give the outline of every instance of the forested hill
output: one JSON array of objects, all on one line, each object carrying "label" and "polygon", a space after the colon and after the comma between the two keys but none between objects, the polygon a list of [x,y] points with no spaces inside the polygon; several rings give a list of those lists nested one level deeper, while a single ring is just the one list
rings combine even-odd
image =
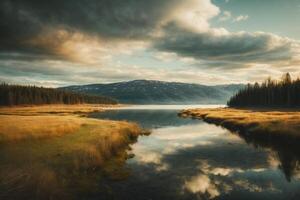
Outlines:
[{"label": "forested hill", "polygon": [[31,105],[54,104],[75,104],[88,103],[95,104],[93,103],[100,104],[116,104],[117,102],[111,98],[105,97],[88,95],[82,94],[50,88],[37,87],[33,86],[24,86],[16,85],[0,84],[0,106],[26,105]]},{"label": "forested hill", "polygon": [[193,84],[173,82],[168,82],[149,80],[133,80],[135,81],[122,82],[107,84],[99,84],[83,85],[64,87],[64,90],[88,94],[108,96],[117,99],[120,103],[143,104],[225,104],[231,96],[245,86],[241,84],[210,86],[197,84]]},{"label": "forested hill", "polygon": [[233,107],[286,107],[291,108],[296,107],[300,107],[300,79],[292,80],[290,74],[286,73],[282,78],[282,80],[278,81],[273,80],[270,78],[261,84],[256,83],[252,85],[249,84],[247,87],[241,90],[228,101],[228,106]]}]

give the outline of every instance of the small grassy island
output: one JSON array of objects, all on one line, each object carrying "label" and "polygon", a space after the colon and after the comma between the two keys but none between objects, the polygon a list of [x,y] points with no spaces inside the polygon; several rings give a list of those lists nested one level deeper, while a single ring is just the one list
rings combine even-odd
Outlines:
[{"label": "small grassy island", "polygon": [[258,137],[270,137],[280,139],[286,139],[289,143],[294,139],[292,138],[300,139],[300,109],[300,80],[298,79],[293,81],[288,73],[283,76],[282,80],[277,82],[270,79],[261,84],[256,83],[252,85],[249,84],[246,88],[241,90],[229,100],[227,108],[205,109],[191,109],[182,111],[179,115],[185,117],[191,117],[201,119],[207,122],[216,124],[233,131]]}]

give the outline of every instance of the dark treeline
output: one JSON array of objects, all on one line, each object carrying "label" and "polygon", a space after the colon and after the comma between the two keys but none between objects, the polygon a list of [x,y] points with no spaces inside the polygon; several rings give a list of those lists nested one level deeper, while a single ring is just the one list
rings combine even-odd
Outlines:
[{"label": "dark treeline", "polygon": [[26,105],[31,105],[54,104],[80,104],[84,103],[97,104],[116,104],[116,101],[108,97],[95,96],[75,93],[51,88],[46,88],[33,86],[29,86],[11,85],[4,83],[0,85],[0,105],[3,106]]},{"label": "dark treeline", "polygon": [[228,101],[228,106],[233,107],[290,107],[288,108],[295,107],[300,107],[300,79],[292,80],[290,74],[288,73],[282,77],[282,80],[278,81],[273,80],[269,78],[261,84],[256,83],[254,84],[249,84],[246,88],[241,90]]}]

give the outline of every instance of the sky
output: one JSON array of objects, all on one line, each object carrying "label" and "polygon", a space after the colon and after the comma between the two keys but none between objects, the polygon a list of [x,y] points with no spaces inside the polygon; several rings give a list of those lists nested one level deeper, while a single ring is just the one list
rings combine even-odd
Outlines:
[{"label": "sky", "polygon": [[294,78],[300,76],[300,0],[143,0],[54,0],[50,1],[36,0],[1,0],[0,5],[0,82],[54,87],[95,83],[105,83],[143,79],[184,82],[211,85],[262,81],[270,76],[279,79],[283,73],[290,72]]}]

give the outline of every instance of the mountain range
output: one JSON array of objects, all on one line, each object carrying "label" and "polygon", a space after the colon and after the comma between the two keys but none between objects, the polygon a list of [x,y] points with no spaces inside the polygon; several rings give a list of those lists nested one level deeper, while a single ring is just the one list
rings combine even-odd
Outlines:
[{"label": "mountain range", "polygon": [[220,85],[210,86],[198,84],[159,81],[153,80],[134,80],[132,81],[103,84],[76,85],[59,88],[60,89],[87,94],[106,96],[111,97],[117,100],[121,103],[138,104],[225,104],[230,98],[233,95],[246,86],[242,84],[236,84]]}]

